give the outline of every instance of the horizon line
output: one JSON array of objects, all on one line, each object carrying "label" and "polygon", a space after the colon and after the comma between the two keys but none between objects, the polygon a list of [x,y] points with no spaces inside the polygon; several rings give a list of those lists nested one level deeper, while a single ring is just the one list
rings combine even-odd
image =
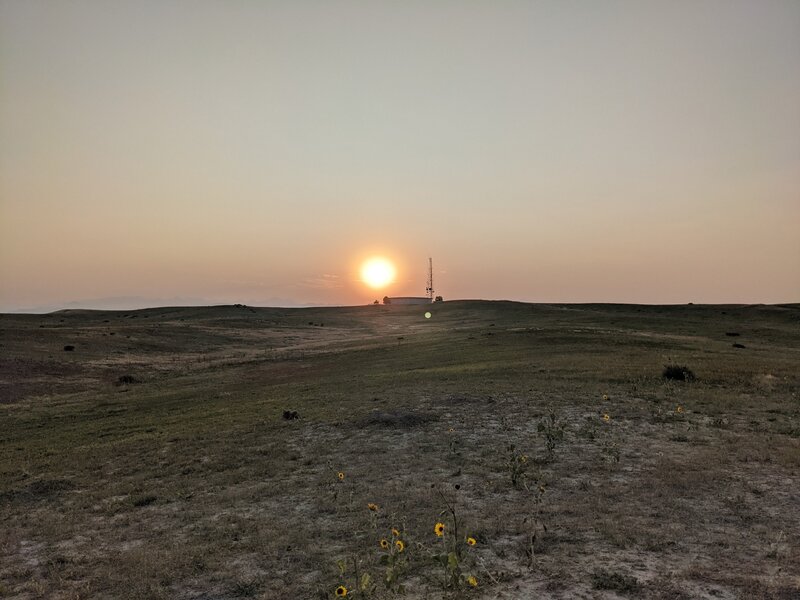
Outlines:
[{"label": "horizon line", "polygon": [[[406,307],[411,305],[397,305],[369,302],[361,304],[298,304],[289,306],[279,305],[264,305],[236,303],[183,304],[143,306],[135,308],[96,308],[80,306],[67,306],[50,310],[44,310],[36,308],[8,310],[0,310],[0,315],[46,315],[72,311],[101,312],[132,312],[163,309],[216,308],[234,307],[239,308],[296,310],[339,308],[356,308],[376,306]],[[638,302],[588,301],[534,301],[507,299],[461,298],[439,301],[443,303],[465,302],[508,303],[539,305],[565,305],[584,306],[589,305],[612,306],[674,307],[681,306],[720,307],[752,307],[756,306],[789,307],[800,306],[800,301],[774,302],[678,302],[660,303]],[[433,306],[439,302],[431,302]]]}]

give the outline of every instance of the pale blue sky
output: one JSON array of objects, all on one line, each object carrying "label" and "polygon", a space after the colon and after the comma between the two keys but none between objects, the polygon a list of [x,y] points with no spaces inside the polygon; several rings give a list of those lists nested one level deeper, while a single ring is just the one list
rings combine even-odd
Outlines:
[{"label": "pale blue sky", "polygon": [[[434,256],[439,293],[448,298],[475,297],[541,301],[698,302],[800,302],[800,2],[687,2],[49,2],[0,0],[0,311],[109,296],[190,297],[216,302],[359,303],[384,294],[422,294],[427,256]],[[399,281],[376,293],[358,281],[358,263],[375,252],[398,262]]]}]

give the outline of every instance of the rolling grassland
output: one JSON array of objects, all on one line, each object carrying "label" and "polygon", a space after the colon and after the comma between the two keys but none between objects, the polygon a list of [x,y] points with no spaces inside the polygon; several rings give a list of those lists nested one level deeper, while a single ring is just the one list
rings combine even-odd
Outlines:
[{"label": "rolling grassland", "polygon": [[[433,305],[279,309],[232,306],[114,311],[64,311],[43,315],[0,315],[0,598],[133,599],[335,598],[337,593],[356,598],[598,598],[711,599],[800,597],[800,306],[726,306],[542,305],[458,300]],[[678,378],[662,376],[671,364]]]}]

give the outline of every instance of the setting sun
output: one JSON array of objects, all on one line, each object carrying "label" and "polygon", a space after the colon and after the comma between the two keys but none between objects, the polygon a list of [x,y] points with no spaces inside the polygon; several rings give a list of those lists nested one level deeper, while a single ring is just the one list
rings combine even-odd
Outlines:
[{"label": "setting sun", "polygon": [[395,276],[395,268],[391,262],[386,259],[376,257],[368,260],[362,265],[361,272],[361,278],[367,285],[373,288],[380,288],[385,286],[393,281]]}]

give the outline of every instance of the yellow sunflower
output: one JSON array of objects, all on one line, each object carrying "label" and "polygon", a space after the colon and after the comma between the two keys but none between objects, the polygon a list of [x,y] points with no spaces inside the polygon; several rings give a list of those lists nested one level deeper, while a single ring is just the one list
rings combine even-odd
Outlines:
[{"label": "yellow sunflower", "polygon": [[606,394],[602,394],[604,395],[602,397],[603,401],[607,401],[609,398],[610,397]]},{"label": "yellow sunflower", "polygon": [[445,530],[445,526],[442,522],[437,522],[434,528],[434,530],[435,534],[439,537],[443,536]]},{"label": "yellow sunflower", "polygon": [[605,422],[609,422],[611,419],[610,415],[606,413],[602,415],[602,420]]},{"label": "yellow sunflower", "polygon": [[345,477],[345,474],[341,471],[337,473],[337,478],[341,481],[343,481]]},{"label": "yellow sunflower", "polygon": [[475,587],[477,587],[478,583],[478,581],[476,577],[471,575],[467,578],[467,582],[470,586]]},{"label": "yellow sunflower", "polygon": [[467,537],[466,542],[469,546],[475,546],[477,543],[476,539],[472,537]]},{"label": "yellow sunflower", "polygon": [[390,548],[389,547],[389,542],[385,539],[381,539],[379,543],[381,548],[386,549]]},{"label": "yellow sunflower", "polygon": [[678,405],[675,412],[678,414],[682,414],[684,411],[683,407],[679,405]]},{"label": "yellow sunflower", "polygon": [[404,541],[400,540],[396,540],[395,543],[396,548],[398,552],[403,552],[405,547]]},{"label": "yellow sunflower", "polygon": [[346,587],[342,586],[338,586],[335,591],[335,595],[341,597],[343,597],[347,595],[348,591]]},{"label": "yellow sunflower", "polygon": [[399,529],[393,528],[392,527],[391,532],[394,537],[399,537],[400,535]]},{"label": "yellow sunflower", "polygon": [[374,503],[368,503],[368,505],[367,506],[370,511],[377,512],[378,510],[378,505]]}]

